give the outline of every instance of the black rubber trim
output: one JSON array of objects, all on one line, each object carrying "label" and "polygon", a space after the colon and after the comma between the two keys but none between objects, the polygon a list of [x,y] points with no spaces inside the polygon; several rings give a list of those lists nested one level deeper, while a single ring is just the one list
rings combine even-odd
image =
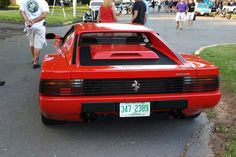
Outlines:
[{"label": "black rubber trim", "polygon": [[90,48],[91,47],[87,45],[85,46],[81,46],[80,48],[80,52],[79,57],[80,55],[80,64],[84,66],[94,66],[111,65],[178,65],[174,61],[169,58],[162,53],[157,50],[153,48],[151,48],[147,47],[154,52],[159,56],[159,59],[138,59],[120,60],[122,59],[116,60],[111,60],[107,59],[101,60],[93,60],[91,57]]},{"label": "black rubber trim", "polygon": [[76,55],[77,49],[78,45],[77,47],[78,39],[78,35],[75,36],[73,51],[72,62],[72,64],[76,64]]},{"label": "black rubber trim", "polygon": [[[110,103],[82,103],[82,113],[102,112],[118,112],[119,110],[119,102],[112,102]],[[156,110],[167,109],[171,110],[182,109],[186,109],[188,106],[188,101],[186,100],[173,100],[169,101],[155,101],[151,102],[151,110]]]}]

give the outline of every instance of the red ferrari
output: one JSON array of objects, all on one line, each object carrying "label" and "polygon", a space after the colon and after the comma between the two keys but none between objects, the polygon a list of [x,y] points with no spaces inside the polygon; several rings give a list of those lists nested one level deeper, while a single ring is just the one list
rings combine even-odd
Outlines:
[{"label": "red ferrari", "polygon": [[62,37],[52,33],[47,34],[46,39],[55,39],[56,52],[45,56],[42,63],[42,68],[40,78],[39,101],[41,112],[42,122],[46,125],[58,123],[60,121],[70,121],[93,120],[98,116],[114,115],[122,118],[137,117],[147,117],[164,112],[168,113],[174,117],[189,118],[197,118],[204,109],[213,107],[219,102],[221,95],[219,88],[219,68],[197,56],[189,54],[181,54],[169,48],[163,40],[154,32],[141,25],[110,23],[80,23],[74,26]]}]

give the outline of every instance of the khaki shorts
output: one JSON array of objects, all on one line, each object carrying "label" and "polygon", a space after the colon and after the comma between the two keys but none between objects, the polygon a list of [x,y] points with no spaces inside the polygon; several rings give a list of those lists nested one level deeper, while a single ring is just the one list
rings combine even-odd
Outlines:
[{"label": "khaki shorts", "polygon": [[194,12],[188,12],[187,15],[187,20],[193,20],[194,16]]},{"label": "khaki shorts", "polygon": [[33,28],[35,29],[28,29],[28,34],[30,45],[30,47],[39,48],[37,49],[42,49],[43,46],[46,42],[45,35],[46,31],[45,27],[43,27],[39,29]]},{"label": "khaki shorts", "polygon": [[174,20],[179,21],[186,21],[186,16],[184,12],[183,13],[177,12],[176,17],[176,19]]}]

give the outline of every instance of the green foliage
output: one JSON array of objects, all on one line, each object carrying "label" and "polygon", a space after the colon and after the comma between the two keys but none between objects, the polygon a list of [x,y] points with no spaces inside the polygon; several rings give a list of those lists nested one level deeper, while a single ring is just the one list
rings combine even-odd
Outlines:
[{"label": "green foliage", "polygon": [[89,4],[90,2],[90,0],[81,0],[81,3],[84,4]]},{"label": "green foliage", "polygon": [[224,157],[236,157],[236,141],[231,141],[229,145],[226,149],[226,154],[225,152]]},{"label": "green foliage", "polygon": [[4,9],[8,6],[10,5],[10,0],[0,0],[0,9]]},{"label": "green foliage", "polygon": [[[77,17],[74,18],[73,15],[73,7],[67,7],[65,8],[65,12],[67,17],[65,18],[64,19],[63,13],[61,7],[57,6],[54,8],[54,12],[53,16],[51,13],[52,9],[50,6],[50,12],[47,17],[46,19],[48,26],[62,25],[62,24],[73,21],[77,21],[81,20],[84,13],[85,12],[88,10],[88,7],[84,5],[80,5],[82,6],[77,6]],[[6,22],[21,23],[23,24],[23,21],[19,14],[19,11],[17,10],[10,10],[6,11],[0,11],[0,21]]]},{"label": "green foliage", "polygon": [[225,45],[221,46],[211,47],[203,50],[200,55],[201,56],[210,62],[218,66],[220,70],[220,81],[223,82],[223,91],[234,93],[236,93],[236,45]]},{"label": "green foliage", "polygon": [[208,119],[210,119],[210,120],[215,118],[217,114],[215,110],[216,109],[207,109],[206,111]]}]

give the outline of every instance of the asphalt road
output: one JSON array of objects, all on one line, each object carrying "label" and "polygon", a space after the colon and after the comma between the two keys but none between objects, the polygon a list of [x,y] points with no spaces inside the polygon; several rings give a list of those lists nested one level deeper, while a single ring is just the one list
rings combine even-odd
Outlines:
[{"label": "asphalt road", "polygon": [[[194,120],[179,120],[169,119],[162,117],[151,119],[134,119],[130,120],[104,119],[95,122],[83,123],[68,123],[64,125],[47,127],[41,124],[38,103],[38,97],[39,69],[33,71],[31,63],[32,60],[27,45],[27,39],[23,36],[16,36],[4,40],[0,40],[0,80],[5,80],[6,84],[0,87],[0,157],[85,157],[168,157],[177,157],[181,155],[191,157],[204,157],[211,156],[211,150],[208,145],[211,125],[204,114]],[[161,37],[165,39],[170,45],[180,52],[187,52],[192,53],[201,46],[219,43],[230,43],[235,40],[236,29],[235,31],[236,21],[220,20],[201,17],[197,19],[192,30],[185,29],[181,31],[175,29],[174,15],[151,15],[151,26],[155,31],[159,32]],[[47,32],[53,32],[63,35],[69,27],[65,27],[49,28]],[[53,53],[52,41],[49,41],[48,47],[44,48],[42,54]],[[120,17],[121,21],[128,21],[130,17]]]}]

